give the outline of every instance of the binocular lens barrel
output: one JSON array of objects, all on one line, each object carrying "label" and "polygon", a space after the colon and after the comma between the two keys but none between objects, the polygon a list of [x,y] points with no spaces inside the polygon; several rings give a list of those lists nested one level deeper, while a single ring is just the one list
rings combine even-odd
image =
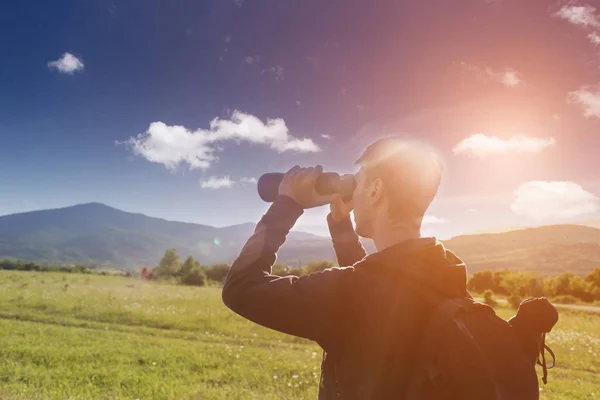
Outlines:
[{"label": "binocular lens barrel", "polygon": [[[332,172],[323,173],[317,178],[315,186],[316,192],[322,195],[340,194],[343,195],[345,200],[351,199],[355,187],[355,183],[354,179],[342,179],[339,174]],[[264,173],[259,179],[257,183],[257,187],[259,195],[264,202],[272,202],[277,198],[279,187],[285,173]]]}]

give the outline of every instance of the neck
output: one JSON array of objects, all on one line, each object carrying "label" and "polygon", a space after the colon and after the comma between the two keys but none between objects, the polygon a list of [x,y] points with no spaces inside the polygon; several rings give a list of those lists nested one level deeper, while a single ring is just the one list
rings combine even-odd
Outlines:
[{"label": "neck", "polygon": [[407,240],[419,238],[421,237],[420,228],[419,226],[410,226],[407,224],[400,222],[395,222],[390,225],[389,220],[384,224],[377,224],[374,228],[372,238],[377,249],[377,251],[381,251],[389,247]]}]

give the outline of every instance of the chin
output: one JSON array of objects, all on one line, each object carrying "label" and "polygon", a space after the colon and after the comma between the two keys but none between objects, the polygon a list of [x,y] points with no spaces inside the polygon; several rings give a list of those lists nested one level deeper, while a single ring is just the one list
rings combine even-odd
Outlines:
[{"label": "chin", "polygon": [[358,236],[369,239],[372,239],[371,236],[370,232],[362,226],[362,224],[357,223],[356,226],[355,232],[356,232]]}]

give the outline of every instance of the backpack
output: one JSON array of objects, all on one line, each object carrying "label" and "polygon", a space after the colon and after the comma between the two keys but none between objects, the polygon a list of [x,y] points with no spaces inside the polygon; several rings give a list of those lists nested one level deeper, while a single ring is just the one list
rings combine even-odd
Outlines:
[{"label": "backpack", "polygon": [[[547,376],[544,350],[548,350],[554,359],[554,353],[544,344],[545,336],[559,319],[556,310],[545,298],[528,299],[521,303],[517,315],[507,321],[498,316],[493,308],[470,297],[441,298],[428,291],[419,291],[434,308],[425,328],[418,349],[417,364],[405,400],[539,400],[539,384],[535,368],[536,362],[543,366],[545,384]],[[541,352],[542,361],[537,360]]]}]

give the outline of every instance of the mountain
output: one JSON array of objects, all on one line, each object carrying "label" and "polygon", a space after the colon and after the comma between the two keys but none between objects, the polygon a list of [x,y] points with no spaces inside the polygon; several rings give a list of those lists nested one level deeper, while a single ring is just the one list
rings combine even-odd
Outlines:
[{"label": "mountain", "polygon": [[595,219],[597,220],[587,220],[580,223],[577,224],[580,225],[597,228],[600,229],[600,219]]},{"label": "mountain", "polygon": [[[175,248],[182,257],[192,256],[204,263],[229,262],[233,261],[246,241],[254,231],[255,223],[249,223],[220,228],[192,223],[175,222],[122,211],[99,203],[88,203],[65,208],[22,213],[0,217],[0,259],[7,258],[46,263],[69,264],[95,264],[130,268],[142,265],[153,266],[157,264],[166,248]],[[308,251],[317,243],[328,242],[324,238],[304,232],[290,232],[284,251],[292,262],[299,260],[303,251]],[[327,255],[334,255],[331,250]],[[295,250],[290,252],[288,247]]]},{"label": "mountain", "polygon": [[545,274],[555,274],[565,272],[571,272],[581,274],[588,273],[596,267],[600,267],[600,229],[586,226],[565,224],[535,227],[499,233],[494,233],[459,236],[443,242],[445,246],[454,252],[466,262],[470,272],[485,269],[502,269],[506,268]]},{"label": "mountain", "polygon": [[[503,226],[488,229],[480,230],[470,233],[473,234],[477,234],[500,233],[521,230],[525,229],[534,228],[542,226],[553,226],[552,224],[542,225],[525,225]],[[568,224],[574,225],[591,227],[600,229],[600,219],[588,219],[590,220],[574,221]]]},{"label": "mountain", "polygon": [[[171,221],[118,210],[102,204],[90,203],[60,209],[37,211],[0,217],[0,259],[7,258],[44,263],[65,264],[83,263],[128,268],[157,265],[166,248],[175,248],[183,258],[191,255],[205,264],[233,261],[255,229],[254,222],[219,228],[206,225]],[[588,273],[594,268],[600,266],[600,228],[573,224],[535,227],[497,233],[462,235],[441,242],[466,262],[470,273],[484,268],[496,269],[508,268],[545,274],[554,274],[563,272]],[[293,265],[302,265],[315,260],[334,259],[334,253],[329,238],[313,235],[309,233],[292,231],[278,253],[277,263]],[[369,253],[375,251],[372,241],[362,240]]]}]

